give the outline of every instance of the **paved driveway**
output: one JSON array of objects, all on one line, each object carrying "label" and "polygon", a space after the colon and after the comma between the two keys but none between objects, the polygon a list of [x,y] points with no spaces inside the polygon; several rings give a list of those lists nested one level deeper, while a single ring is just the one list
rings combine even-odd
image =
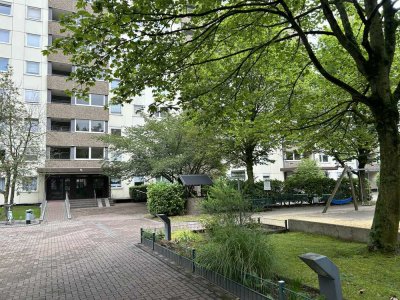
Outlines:
[{"label": "paved driveway", "polygon": [[27,227],[18,227],[0,228],[0,299],[220,299],[225,297],[219,290],[201,278],[179,272],[136,247],[135,245],[139,240],[139,227],[161,226],[160,224],[143,218],[144,210],[142,204],[120,204],[114,207],[98,209],[72,210],[74,220],[53,221]]}]

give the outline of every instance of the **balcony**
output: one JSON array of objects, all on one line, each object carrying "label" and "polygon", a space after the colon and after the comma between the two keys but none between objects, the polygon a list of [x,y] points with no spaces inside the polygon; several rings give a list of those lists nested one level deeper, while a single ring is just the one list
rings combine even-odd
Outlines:
[{"label": "balcony", "polygon": [[99,133],[85,133],[71,132],[53,131],[49,131],[46,135],[46,143],[51,146],[62,147],[76,146],[83,147],[105,147],[106,144],[97,138],[103,134]]},{"label": "balcony", "polygon": [[51,119],[50,122],[50,130],[54,132],[71,132],[71,121],[69,120]]},{"label": "balcony", "polygon": [[64,92],[66,91],[58,90],[50,90],[50,94],[49,96],[50,98],[48,102],[50,103],[65,104],[69,104],[69,106],[72,102],[71,96],[68,95]]},{"label": "balcony", "polygon": [[72,12],[76,11],[76,1],[65,1],[53,0],[49,0],[48,5],[52,10],[68,12]]},{"label": "balcony", "polygon": [[97,107],[77,105],[67,105],[60,103],[47,103],[47,117],[54,119],[76,119],[99,120],[108,121],[109,117],[109,112],[102,107]]},{"label": "balcony", "polygon": [[[53,90],[72,90],[73,88],[78,86],[77,84],[72,81],[68,81],[66,76],[49,75],[47,79],[48,89]],[[108,82],[98,81],[94,86],[90,87],[89,92],[92,93],[97,94],[108,95]]]}]

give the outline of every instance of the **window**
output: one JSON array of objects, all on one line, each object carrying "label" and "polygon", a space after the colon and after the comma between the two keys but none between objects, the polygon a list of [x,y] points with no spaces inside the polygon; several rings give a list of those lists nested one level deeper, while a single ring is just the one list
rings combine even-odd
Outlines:
[{"label": "window", "polygon": [[40,63],[36,62],[28,61],[26,63],[26,73],[30,75],[39,75],[40,73]]},{"label": "window", "polygon": [[40,92],[37,90],[25,90],[25,102],[32,103],[39,103],[40,99]]},{"label": "window", "polygon": [[92,94],[90,95],[91,101],[91,105],[94,106],[104,106],[105,104],[105,97],[104,95]]},{"label": "window", "polygon": [[81,105],[90,105],[90,99],[82,99],[76,98],[75,101],[76,104]]},{"label": "window", "polygon": [[111,187],[114,188],[121,188],[122,186],[121,178],[111,178],[110,181]]},{"label": "window", "polygon": [[89,132],[89,120],[76,120],[76,131],[78,131]]},{"label": "window", "polygon": [[69,160],[71,156],[70,155],[71,151],[69,147],[50,147],[49,156],[50,159],[67,159]]},{"label": "window", "polygon": [[145,109],[145,105],[134,105],[134,115],[142,115],[140,114],[144,113]]},{"label": "window", "polygon": [[0,14],[5,15],[11,15],[11,4],[1,3],[0,4]]},{"label": "window", "polygon": [[29,34],[29,32],[26,36],[26,46],[31,47],[40,48],[40,35],[33,34]]},{"label": "window", "polygon": [[113,80],[110,85],[111,89],[115,89],[118,88],[120,81],[118,80]]},{"label": "window", "polygon": [[110,161],[122,161],[122,154],[117,152],[111,152],[110,155]]},{"label": "window", "polygon": [[65,132],[70,132],[71,124],[70,120],[51,120],[51,129],[52,131]]},{"label": "window", "polygon": [[289,150],[285,151],[285,160],[299,160],[301,159],[301,155],[299,154],[297,150]]},{"label": "window", "polygon": [[122,130],[117,128],[112,128],[111,131],[111,135],[115,135],[120,136],[122,135]]},{"label": "window", "polygon": [[166,116],[168,112],[167,108],[160,107],[158,111],[154,113],[154,117],[158,118],[162,118],[166,117]]},{"label": "window", "polygon": [[98,148],[92,147],[91,150],[91,159],[103,159],[104,157],[104,152],[103,148]]},{"label": "window", "polygon": [[319,155],[319,161],[321,162],[325,162],[323,163],[329,162],[329,158],[328,155],[322,154]]},{"label": "window", "polygon": [[114,105],[110,105],[110,112],[113,114],[121,114],[122,110],[122,105],[120,104],[112,104]]},{"label": "window", "polygon": [[24,178],[22,185],[22,190],[25,192],[30,192],[37,191],[37,178],[35,177],[26,177],[28,178]]},{"label": "window", "polygon": [[0,71],[7,71],[9,62],[9,59],[7,58],[0,57]]},{"label": "window", "polygon": [[0,179],[0,191],[4,191],[5,189],[5,179],[6,178],[2,177]]},{"label": "window", "polygon": [[38,132],[39,130],[39,121],[36,119],[27,119],[26,121],[27,131],[30,132]]},{"label": "window", "polygon": [[38,153],[33,150],[35,149],[29,148],[26,149],[25,160],[28,161],[37,161],[38,159]]},{"label": "window", "polygon": [[10,31],[8,30],[0,29],[0,43],[8,43],[6,44],[10,43]]},{"label": "window", "polygon": [[104,121],[102,121],[92,120],[91,123],[91,131],[94,132],[104,132]]},{"label": "window", "polygon": [[41,20],[41,9],[39,8],[33,7],[29,7],[28,5],[27,10],[27,19],[34,20]]},{"label": "window", "polygon": [[75,158],[78,159],[89,159],[89,147],[76,147],[76,153]]}]

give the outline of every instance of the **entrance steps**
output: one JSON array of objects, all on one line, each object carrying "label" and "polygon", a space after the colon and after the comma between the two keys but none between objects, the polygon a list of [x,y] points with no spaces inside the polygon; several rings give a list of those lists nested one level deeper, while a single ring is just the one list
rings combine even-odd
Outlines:
[{"label": "entrance steps", "polygon": [[87,199],[70,199],[70,205],[71,209],[77,208],[81,208],[100,207],[108,207],[114,205],[114,201],[112,199],[104,198],[96,198],[98,199],[93,198],[89,198]]}]

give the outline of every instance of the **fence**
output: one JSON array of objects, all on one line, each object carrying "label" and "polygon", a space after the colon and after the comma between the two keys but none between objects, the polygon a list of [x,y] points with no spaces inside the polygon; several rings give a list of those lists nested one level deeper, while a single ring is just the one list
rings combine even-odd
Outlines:
[{"label": "fence", "polygon": [[160,254],[176,264],[193,273],[200,276],[217,285],[241,299],[256,300],[312,300],[307,295],[295,292],[285,287],[285,281],[279,281],[278,283],[252,275],[248,274],[243,275],[240,283],[224,276],[199,264],[195,261],[196,253],[195,249],[184,248],[179,249],[179,253],[172,250],[159,244],[160,236],[154,232],[152,233],[145,231],[142,228],[140,234],[141,240],[141,244]]}]

